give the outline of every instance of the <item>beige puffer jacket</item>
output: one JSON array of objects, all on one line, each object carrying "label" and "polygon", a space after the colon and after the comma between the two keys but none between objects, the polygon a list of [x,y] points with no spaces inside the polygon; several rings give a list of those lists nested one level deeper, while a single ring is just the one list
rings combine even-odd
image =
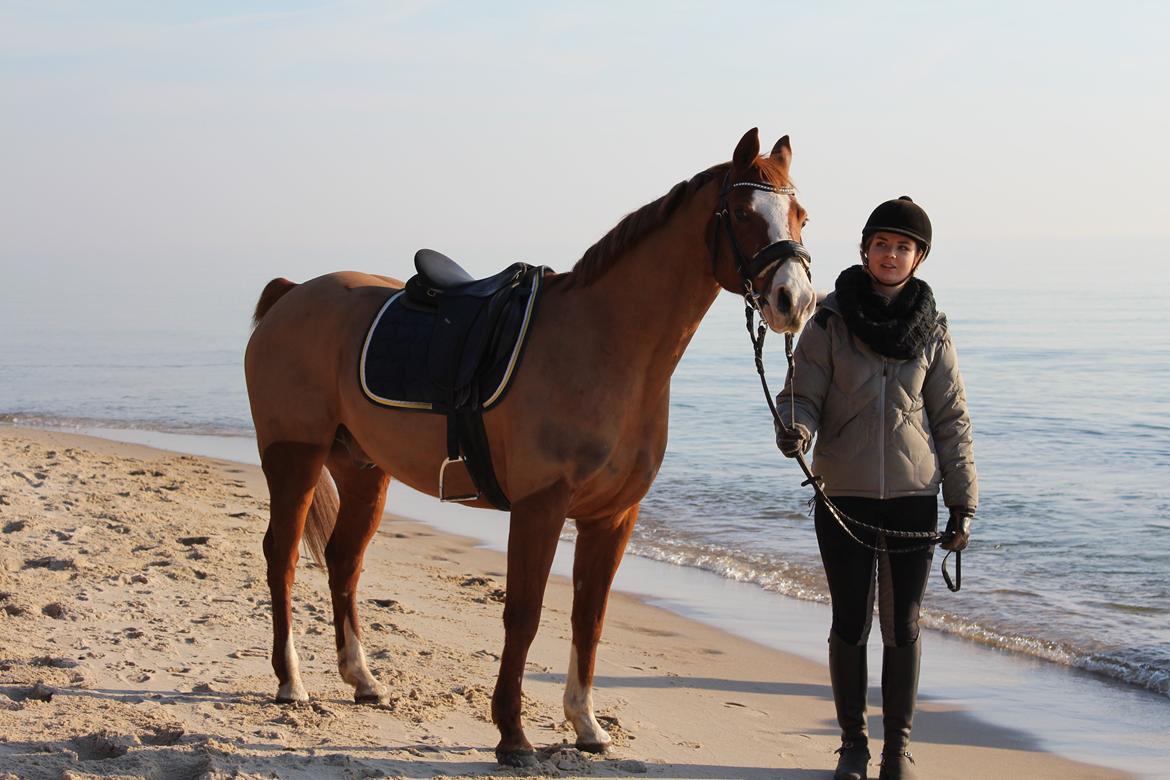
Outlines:
[{"label": "beige puffer jacket", "polygon": [[945,506],[976,508],[978,495],[970,421],[955,349],[944,317],[940,312],[935,335],[919,358],[899,361],[876,353],[849,331],[833,293],[827,297],[814,317],[804,328],[795,351],[795,377],[790,375],[777,399],[777,408],[786,424],[790,424],[794,408],[796,421],[817,435],[812,471],[824,478],[825,492],[831,496],[858,496],[882,499],[918,495],[937,495],[941,482]]}]

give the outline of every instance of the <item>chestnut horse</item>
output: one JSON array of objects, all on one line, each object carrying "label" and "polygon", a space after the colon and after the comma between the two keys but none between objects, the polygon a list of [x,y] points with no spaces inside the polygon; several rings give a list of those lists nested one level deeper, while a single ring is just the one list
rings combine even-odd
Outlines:
[{"label": "chestnut horse", "polygon": [[[796,333],[816,305],[800,234],[806,216],[788,179],[792,151],[786,135],[763,158],[755,128],[737,144],[731,161],[701,172],[625,218],[586,253],[569,273],[548,276],[524,356],[506,398],[483,416],[498,482],[511,501],[504,621],[505,636],[491,714],[501,734],[496,758],[509,765],[532,764],[534,751],[521,726],[521,687],[528,649],[536,634],[554,551],[567,516],[577,523],[571,627],[573,634],[563,706],[582,750],[603,751],[611,739],[593,715],[592,688],[595,656],[612,581],[646,494],[665,454],[671,374],[721,287],[752,298],[773,330]],[[269,282],[260,299],[245,360],[247,385],[263,469],[271,494],[271,517],[264,544],[274,623],[273,666],[279,682],[278,702],[306,700],[292,637],[290,597],[302,534],[310,551],[328,567],[339,669],[360,702],[378,701],[384,691],[366,666],[355,597],[365,549],[380,522],[391,476],[422,492],[437,496],[439,468],[446,454],[446,418],[440,415],[377,406],[362,396],[358,367],[363,338],[378,310],[403,284],[387,277],[340,271],[298,285],[282,278]]]}]

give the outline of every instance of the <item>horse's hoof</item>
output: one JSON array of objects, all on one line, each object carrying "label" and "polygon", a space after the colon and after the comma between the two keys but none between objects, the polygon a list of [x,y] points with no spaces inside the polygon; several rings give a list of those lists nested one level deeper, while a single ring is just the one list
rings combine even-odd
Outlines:
[{"label": "horse's hoof", "polygon": [[496,756],[498,763],[505,766],[520,768],[535,767],[538,763],[534,750],[530,749],[504,750],[496,749]]},{"label": "horse's hoof", "polygon": [[594,754],[604,754],[608,752],[612,743],[586,743],[578,742],[574,745],[579,751]]},{"label": "horse's hoof", "polygon": [[288,704],[305,703],[309,701],[310,697],[307,691],[299,681],[295,683],[286,683],[279,685],[275,697],[276,704]]},{"label": "horse's hoof", "polygon": [[354,700],[356,704],[363,705],[379,705],[385,703],[385,698],[379,694],[375,693],[357,694],[355,692]]},{"label": "horse's hoof", "polygon": [[304,705],[308,703],[309,699],[307,696],[300,698],[281,696],[277,696],[275,699],[275,704],[286,705],[290,704],[295,705]]}]

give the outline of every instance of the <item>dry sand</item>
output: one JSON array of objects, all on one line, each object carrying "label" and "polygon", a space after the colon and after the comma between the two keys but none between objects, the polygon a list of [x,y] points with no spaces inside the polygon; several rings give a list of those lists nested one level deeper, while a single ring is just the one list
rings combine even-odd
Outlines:
[{"label": "dry sand", "polygon": [[[616,742],[608,757],[576,752],[560,704],[568,652],[570,589],[563,579],[550,581],[541,630],[529,656],[524,713],[528,736],[541,750],[538,768],[517,771],[496,765],[489,702],[502,640],[503,556],[389,514],[366,558],[360,600],[371,669],[391,691],[385,706],[358,706],[337,674],[325,573],[303,557],[295,594],[295,627],[310,704],[275,705],[276,682],[268,660],[270,621],[261,542],[267,519],[266,489],[257,468],[54,432],[4,427],[0,437],[0,777],[319,778],[470,776],[642,776],[666,778],[830,778],[837,738],[825,667],[765,648],[615,593],[599,655],[596,706]],[[1026,738],[927,703],[916,721],[914,751],[923,777],[1121,777],[1120,773],[1071,762],[1041,751]]]}]

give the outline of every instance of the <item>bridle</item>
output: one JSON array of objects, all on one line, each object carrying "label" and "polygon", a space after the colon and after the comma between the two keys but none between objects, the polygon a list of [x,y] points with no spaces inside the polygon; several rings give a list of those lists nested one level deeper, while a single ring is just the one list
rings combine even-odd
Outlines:
[{"label": "bridle", "polygon": [[712,273],[716,274],[720,231],[726,232],[737,272],[743,284],[743,296],[747,305],[762,314],[761,301],[766,295],[755,290],[754,281],[786,262],[794,261],[800,264],[811,281],[811,256],[799,241],[784,239],[765,246],[750,258],[746,258],[735,237],[728,206],[728,196],[735,188],[744,188],[790,196],[795,194],[795,188],[788,186],[777,186],[764,182],[742,181],[731,181],[730,170],[724,179],[715,213],[715,227],[712,234],[711,247]]}]

